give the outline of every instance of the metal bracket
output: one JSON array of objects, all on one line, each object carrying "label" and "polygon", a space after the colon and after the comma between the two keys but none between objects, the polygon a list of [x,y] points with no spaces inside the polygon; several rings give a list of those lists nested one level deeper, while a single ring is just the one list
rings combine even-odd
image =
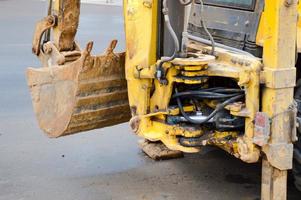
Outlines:
[{"label": "metal bracket", "polygon": [[298,134],[297,130],[299,130],[299,126],[300,124],[297,116],[298,110],[297,106],[298,108],[297,102],[293,102],[295,103],[291,106],[291,111],[290,115],[291,121],[290,119],[292,130],[291,139],[293,143],[298,141]]},{"label": "metal bracket", "polygon": [[65,56],[59,52],[59,51],[55,45],[51,42],[47,42],[40,48],[44,48],[43,49],[42,53],[41,51],[38,57],[42,63],[43,67],[48,67],[56,65],[61,65],[65,64]]},{"label": "metal bracket", "polygon": [[292,169],[293,163],[293,144],[279,143],[277,144],[269,144],[263,147],[263,151],[266,155],[269,162],[272,166],[280,170],[287,170]]},{"label": "metal bracket", "polygon": [[260,74],[260,79],[262,84],[265,84],[266,87],[271,88],[277,89],[286,88],[290,88],[295,87],[296,83],[295,81],[296,79],[296,68],[287,68],[279,69],[265,68]]},{"label": "metal bracket", "polygon": [[55,16],[49,15],[40,21],[36,24],[36,28],[34,34],[34,36],[32,44],[32,52],[36,55],[38,56],[40,54],[41,46],[41,41],[44,33],[48,30],[53,27],[57,24],[57,17]]},{"label": "metal bracket", "polygon": [[143,3],[144,6],[148,8],[152,8],[153,4],[153,0],[144,0]]},{"label": "metal bracket", "polygon": [[270,119],[268,115],[266,113],[262,112],[257,112],[255,118],[255,126],[253,142],[259,146],[261,146],[261,147],[267,144],[270,137]]},{"label": "metal bracket", "polygon": [[266,155],[268,161],[269,161],[270,165],[280,170],[287,170],[292,169],[293,163],[293,152],[294,148],[292,143],[290,142],[294,142],[297,138],[296,127],[297,122],[296,121],[297,108],[295,103],[294,103],[284,112],[274,116],[273,118],[280,115],[284,114],[288,114],[289,121],[291,124],[290,123],[291,135],[291,139],[286,142],[282,142],[273,141],[276,142],[270,141],[270,143],[263,146],[262,150]]}]

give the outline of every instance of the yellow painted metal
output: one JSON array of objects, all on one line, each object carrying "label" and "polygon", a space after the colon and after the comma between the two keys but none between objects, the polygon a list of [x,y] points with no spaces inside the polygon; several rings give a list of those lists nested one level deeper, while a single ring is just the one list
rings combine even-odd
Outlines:
[{"label": "yellow painted metal", "polygon": [[[266,19],[266,13],[267,12],[263,11],[260,22],[256,40],[257,45],[262,46],[264,45],[265,38],[264,37],[266,36],[265,32],[268,32],[267,27],[265,23],[266,22],[265,17]],[[298,18],[297,29],[297,52],[301,53],[301,19],[300,17]],[[301,1],[298,1],[298,8],[297,6],[298,12],[298,16],[299,16],[301,16]],[[268,2],[270,0],[265,0],[265,2]]]},{"label": "yellow painted metal", "polygon": [[[179,110],[168,108],[175,83],[193,84],[198,83],[207,83],[207,78],[195,80],[186,80],[175,77],[180,73],[185,76],[194,77],[206,76],[211,77],[225,77],[236,81],[238,86],[246,91],[246,100],[240,105],[230,105],[226,108],[235,116],[245,117],[245,131],[242,137],[236,132],[216,132],[212,135],[213,142],[207,144],[217,145],[247,162],[256,162],[259,157],[259,148],[253,144],[255,114],[259,111],[260,99],[259,89],[261,80],[268,87],[264,90],[263,109],[268,113],[280,113],[286,109],[293,99],[293,88],[295,80],[294,55],[288,49],[295,50],[297,28],[295,23],[280,23],[282,17],[288,13],[288,18],[297,20],[296,15],[289,6],[282,9],[281,4],[287,4],[287,0],[277,0],[277,4],[271,0],[266,0],[264,12],[262,15],[257,36],[257,44],[264,46],[264,72],[260,72],[263,67],[261,60],[216,47],[217,58],[211,57],[206,60],[200,60],[210,52],[210,47],[196,42],[190,41],[188,45],[188,50],[195,53],[199,60],[187,59],[177,59],[162,66],[167,72],[168,85],[162,85],[155,77],[156,65],[159,61],[157,57],[158,33],[158,0],[124,0],[124,14],[126,38],[126,58],[125,71],[128,84],[128,94],[130,106],[133,117],[130,124],[137,134],[152,141],[162,140],[170,149],[188,152],[197,152],[200,148],[188,148],[179,144],[177,136],[194,137],[202,136],[204,132],[203,128],[193,129],[166,124],[166,115],[179,115]],[[65,28],[71,34],[67,36],[61,33],[60,22],[66,26],[64,19],[69,17],[67,12],[62,15],[63,6],[68,12],[68,4],[73,5],[73,9],[79,12],[79,0],[54,0],[53,14],[58,15],[58,26],[54,28],[54,36],[55,44],[61,52],[65,49],[72,49],[73,42],[72,38],[76,31],[77,25]],[[219,143],[221,136],[232,135],[235,139],[230,143]],[[276,136],[272,141],[288,141],[288,133],[284,132],[280,136]],[[278,126],[279,130],[286,128],[285,123],[280,122]],[[297,9],[301,14],[301,3]],[[213,107],[215,102],[208,102]],[[186,110],[193,110],[193,107],[186,108]],[[66,36],[67,43],[62,42]],[[301,28],[300,20],[297,27]],[[281,116],[276,119],[282,121]],[[293,7],[297,8],[294,3]]]},{"label": "yellow painted metal", "polygon": [[[166,76],[168,84],[162,85],[155,77],[157,59],[158,31],[158,6],[159,0],[123,0],[124,8],[126,40],[126,59],[125,70],[128,87],[129,103],[133,117],[130,123],[133,130],[140,136],[152,141],[162,141],[169,149],[192,153],[198,152],[200,148],[185,147],[179,143],[179,137],[193,138],[202,136],[206,133],[210,138],[203,145],[214,145],[221,148],[246,162],[258,162],[261,150],[267,155],[263,162],[263,178],[262,195],[263,199],[286,199],[286,187],[287,169],[292,168],[292,152],[293,148],[291,134],[295,126],[292,122],[293,95],[296,78],[295,59],[297,49],[301,53],[301,19],[297,20],[297,14],[301,15],[301,3],[296,0],[265,0],[265,5],[260,22],[256,40],[257,44],[263,46],[263,60],[229,51],[216,47],[216,57],[201,62],[191,59],[177,59],[171,62],[164,63],[163,67],[167,72]],[[180,73],[185,76],[194,77],[206,76],[211,77],[222,77],[234,80],[240,88],[245,89],[245,102],[228,105],[226,108],[235,116],[245,117],[245,126],[244,135],[237,132],[224,132],[212,131],[208,134],[206,128],[200,127],[172,125],[166,123],[167,115],[180,115],[179,108],[169,108],[169,104],[175,83],[193,84],[198,83],[207,83],[207,78],[196,80],[186,80],[175,77]],[[53,14],[58,16],[58,25],[53,29],[54,43],[60,52],[74,50],[74,39],[79,19],[74,20],[74,24],[66,23],[71,15],[79,16],[79,0],[54,0]],[[253,144],[254,130],[254,122],[256,114],[260,109],[259,104],[262,108],[262,111],[268,114],[272,122],[270,143],[261,148]],[[188,51],[197,52],[197,58],[206,57],[211,47],[189,40]],[[217,107],[215,101],[203,102],[213,108]],[[184,111],[195,111],[195,106],[184,107]],[[265,84],[261,99],[260,92],[260,83]],[[61,31],[63,26],[68,35]],[[87,119],[86,112],[83,120]],[[99,118],[99,113],[95,114]]]},{"label": "yellow painted metal", "polygon": [[[292,150],[291,137],[292,131],[295,127],[290,126],[293,119],[290,116],[290,108],[293,104],[294,100],[293,96],[294,87],[289,80],[287,83],[283,77],[288,76],[288,79],[295,81],[296,77],[295,68],[297,21],[297,0],[290,1],[284,0],[267,0],[265,3],[264,31],[263,56],[264,71],[269,74],[276,71],[285,72],[277,74],[270,79],[271,84],[267,84],[263,91],[262,106],[262,110],[269,115],[272,121],[271,130],[271,136],[270,143],[263,148],[268,160],[263,162],[262,199],[286,199],[286,186],[287,169],[292,166]],[[286,169],[282,166],[289,167]]]},{"label": "yellow painted metal", "polygon": [[[195,152],[200,150],[197,148],[187,148],[179,144],[177,136],[196,137],[203,135],[203,130],[186,129],[182,127],[165,124],[166,115],[176,115],[180,112],[168,108],[174,84],[176,83],[183,82],[187,84],[206,83],[207,79],[197,80],[182,80],[174,76],[181,72],[183,75],[192,77],[197,76],[227,77],[236,81],[238,86],[245,89],[246,93],[246,102],[238,107],[234,105],[227,106],[232,115],[245,117],[245,132],[243,136],[236,135],[237,139],[231,145],[227,143],[221,144],[214,144],[234,154],[241,159],[247,162],[257,162],[259,155],[259,150],[253,143],[255,114],[259,111],[259,100],[260,72],[262,68],[262,64],[260,60],[218,48],[216,52],[219,57],[215,60],[209,60],[196,67],[195,60],[176,60],[172,62],[163,64],[163,68],[168,69],[167,77],[168,85],[161,85],[155,78],[156,63],[160,62],[156,58],[157,52],[158,4],[159,0],[150,0],[146,1],[136,0],[124,0],[124,8],[126,40],[126,64],[125,68],[128,85],[128,93],[131,111],[134,117],[131,124],[138,135],[153,141],[161,140],[171,149],[189,152]],[[275,13],[271,14],[266,9],[260,21],[260,26],[257,37],[257,42],[265,45],[269,38],[269,28],[266,23],[273,18]],[[264,75],[267,85],[277,84],[280,88],[282,82],[289,83],[286,77],[280,81],[280,85],[273,81],[278,74],[271,68],[267,68]],[[203,56],[202,52],[208,52],[210,47],[193,42],[189,42],[189,48],[194,52],[198,52],[199,58]],[[54,12],[59,14],[63,0],[56,0],[54,7]],[[60,38],[59,27],[54,30],[54,38]],[[265,57],[273,57],[273,52],[269,51],[265,51]],[[289,78],[295,73],[292,69],[287,72]],[[212,137],[217,139],[221,134],[217,134]],[[225,132],[223,134],[234,134]]]},{"label": "yellow painted metal", "polygon": [[[174,150],[180,150],[186,152],[198,152],[199,148],[189,148],[181,146],[176,136],[195,137],[201,136],[203,133],[202,129],[196,130],[190,130],[176,126],[169,125],[165,123],[166,114],[178,114],[178,112],[168,110],[168,106],[172,92],[174,83],[184,81],[175,78],[175,75],[179,73],[181,67],[177,66],[177,63],[166,63],[162,66],[168,70],[167,77],[168,81],[168,85],[161,85],[154,77],[156,68],[157,30],[157,16],[158,12],[157,8],[158,0],[150,1],[146,4],[138,0],[129,0],[124,2],[125,26],[127,47],[126,68],[126,73],[129,91],[128,91],[131,110],[134,117],[131,121],[131,125],[137,134],[152,141],[162,140],[165,145]],[[186,75],[195,76],[204,75],[213,76],[228,77],[236,80],[238,85],[245,88],[247,97],[245,107],[238,111],[231,111],[234,115],[246,117],[246,125],[245,136],[239,140],[241,142],[234,142],[237,148],[232,153],[236,155],[247,162],[254,162],[258,160],[259,152],[252,142],[254,127],[253,122],[256,113],[259,109],[259,77],[261,66],[261,62],[256,59],[243,56],[222,49],[218,49],[218,60],[208,63],[198,68],[195,66],[191,67],[195,62],[181,61],[184,66]],[[191,44],[191,48],[194,48],[199,51],[208,47],[200,47],[195,44]],[[223,149],[233,149],[226,142]],[[185,84],[192,84],[196,81],[187,81],[186,79]],[[248,153],[242,153],[238,151],[243,151]],[[199,53],[200,57],[203,54]]]},{"label": "yellow painted metal", "polygon": [[[141,0],[126,0],[124,3],[125,27],[127,48],[126,63],[126,75],[128,82],[128,94],[132,113],[137,119],[133,118],[131,121],[131,125],[134,130],[136,130],[137,134],[152,141],[163,141],[167,147],[188,152],[196,152],[199,150],[195,148],[186,148],[179,145],[176,135],[181,135],[188,134],[189,136],[196,135],[200,135],[201,130],[193,132],[183,129],[185,128],[169,126],[161,122],[163,115],[159,112],[157,116],[157,121],[151,120],[155,117],[152,113],[160,111],[161,106],[151,102],[151,89],[154,79],[155,65],[157,60],[156,56],[157,42],[157,28],[158,0],[154,0],[146,6]],[[167,91],[170,95],[172,88],[169,86],[161,86],[157,83],[154,85],[162,89],[161,94],[163,94],[163,90]],[[159,95],[155,99],[166,105],[168,104],[169,98],[165,98]],[[164,107],[166,110],[167,106]]]},{"label": "yellow painted metal", "polygon": [[[178,66],[171,63],[165,63],[164,68],[169,69],[167,75],[168,85],[162,85],[156,80],[154,80],[154,71],[155,66],[136,68],[135,77],[137,81],[143,81],[143,78],[153,79],[154,89],[153,93],[149,100],[150,113],[158,113],[158,115],[144,115],[138,114],[137,117],[140,118],[137,130],[137,134],[152,141],[162,140],[165,145],[171,149],[192,153],[201,150],[197,148],[189,148],[181,146],[176,136],[195,137],[201,136],[203,133],[202,129],[196,130],[190,130],[173,125],[169,125],[165,123],[165,116],[172,113],[168,110],[169,103],[173,88],[174,83],[179,80],[174,76],[179,74],[181,69],[189,69],[185,72],[192,76],[199,76],[197,75],[227,77],[236,80],[238,85],[246,90],[246,102],[244,107],[238,110],[232,107],[232,114],[246,117],[246,128],[244,137],[240,138],[239,142],[235,141],[231,142],[217,143],[212,142],[207,144],[216,145],[224,149],[247,162],[256,162],[259,157],[259,151],[254,145],[252,141],[254,133],[254,126],[253,122],[256,114],[259,110],[259,86],[260,82],[259,75],[262,66],[260,60],[226,51],[222,49],[217,49],[218,59],[206,64],[202,67],[194,66]],[[193,51],[199,51],[208,47],[191,42],[188,47]],[[129,90],[129,95],[137,96],[137,93],[133,93]],[[198,70],[192,72],[193,67]],[[219,141],[216,133],[214,136]],[[230,134],[226,132],[222,134]],[[179,113],[173,113],[176,115]]]},{"label": "yellow painted metal", "polygon": [[[297,27],[298,28],[297,31],[297,49],[300,54],[301,52],[301,18],[299,17]],[[298,5],[298,16],[300,16],[301,16],[301,3],[299,0]]]},{"label": "yellow painted metal", "polygon": [[239,154],[238,143],[232,141],[228,139],[231,138],[236,138],[238,137],[238,133],[236,132],[221,132],[215,131],[217,132],[212,133],[209,140],[204,141],[204,145],[214,145],[219,147],[229,153],[239,158],[240,156]]},{"label": "yellow painted metal", "polygon": [[128,82],[129,99],[131,110],[133,115],[142,115],[147,114],[149,110],[150,100],[150,92],[152,84],[152,79],[136,79],[134,73],[136,69],[140,68],[147,68],[152,65],[156,63],[157,35],[157,26],[158,0],[154,0],[146,4],[145,4],[140,0],[124,0],[125,31],[126,35],[126,75]]}]

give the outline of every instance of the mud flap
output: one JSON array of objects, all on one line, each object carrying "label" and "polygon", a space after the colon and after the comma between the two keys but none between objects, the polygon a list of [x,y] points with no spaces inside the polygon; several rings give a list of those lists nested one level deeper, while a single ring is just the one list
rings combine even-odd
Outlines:
[{"label": "mud flap", "polygon": [[34,110],[40,127],[50,137],[59,137],[103,127],[110,126],[125,122],[130,119],[130,110],[128,100],[127,83],[125,77],[125,53],[114,53],[113,51],[118,41],[113,40],[104,55],[94,56],[90,55],[92,49],[93,43],[89,43],[78,59],[72,62],[68,62],[63,65],[57,65],[36,69],[31,67],[27,71],[27,78],[29,87],[31,92]]}]

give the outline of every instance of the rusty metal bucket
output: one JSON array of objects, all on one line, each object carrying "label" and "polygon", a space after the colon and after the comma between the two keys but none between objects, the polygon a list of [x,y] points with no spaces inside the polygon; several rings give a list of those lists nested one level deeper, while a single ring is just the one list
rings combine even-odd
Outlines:
[{"label": "rusty metal bucket", "polygon": [[56,65],[37,69],[32,67],[27,70],[27,78],[29,87],[31,92],[34,110],[40,127],[50,137],[59,137],[93,129],[100,128],[117,124],[130,120],[130,110],[128,100],[124,65],[125,59],[125,53],[114,53],[113,51],[118,41],[113,41],[103,56],[90,56],[93,44],[94,43],[90,42],[77,60],[61,65]]}]

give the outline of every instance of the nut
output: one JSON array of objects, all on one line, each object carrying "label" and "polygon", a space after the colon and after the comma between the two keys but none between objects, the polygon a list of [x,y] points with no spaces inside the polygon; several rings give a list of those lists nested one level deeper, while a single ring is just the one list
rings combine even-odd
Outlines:
[{"label": "nut", "polygon": [[148,8],[152,8],[153,2],[152,0],[144,0],[143,3],[144,6]]}]

